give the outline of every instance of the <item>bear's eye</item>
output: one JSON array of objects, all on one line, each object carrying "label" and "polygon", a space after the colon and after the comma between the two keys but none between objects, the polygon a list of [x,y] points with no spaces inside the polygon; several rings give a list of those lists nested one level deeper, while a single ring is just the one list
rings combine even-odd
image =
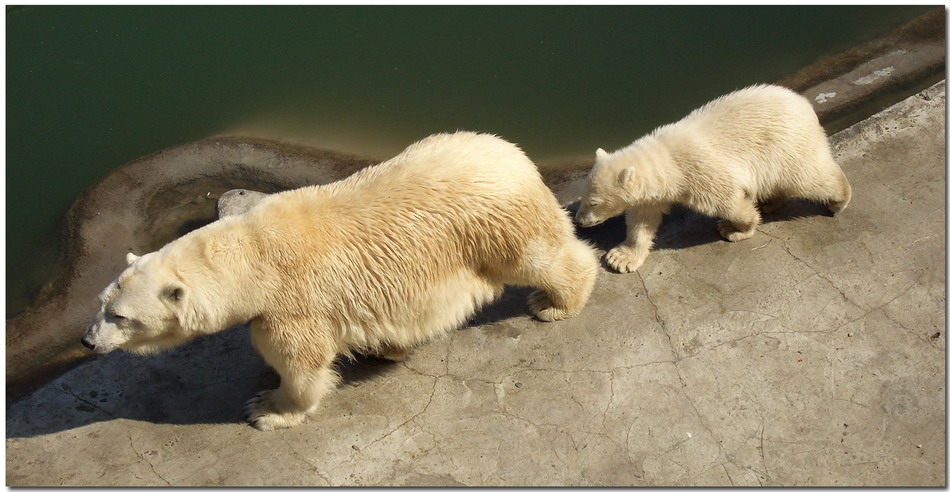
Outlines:
[{"label": "bear's eye", "polygon": [[601,201],[592,199],[588,201],[588,205],[591,207],[595,207],[600,205],[600,202]]},{"label": "bear's eye", "polygon": [[126,320],[127,318],[113,311],[111,311],[107,313],[107,317],[116,322],[118,322]]}]

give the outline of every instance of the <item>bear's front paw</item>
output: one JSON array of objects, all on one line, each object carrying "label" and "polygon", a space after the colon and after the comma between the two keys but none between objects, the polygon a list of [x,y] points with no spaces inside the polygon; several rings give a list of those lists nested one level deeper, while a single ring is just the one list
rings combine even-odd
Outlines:
[{"label": "bear's front paw", "polygon": [[556,307],[547,293],[542,290],[538,290],[531,293],[528,300],[529,307],[533,314],[541,321],[554,321],[564,319],[573,316],[573,314],[564,309]]},{"label": "bear's front paw", "polygon": [[736,242],[747,239],[753,236],[756,228],[752,227],[747,230],[740,230],[731,222],[727,220],[721,220],[717,222],[717,227],[722,237],[731,242]]},{"label": "bear's front paw", "polygon": [[606,254],[605,259],[608,265],[613,269],[620,273],[628,273],[633,272],[643,264],[650,250],[636,249],[621,245],[613,248]]},{"label": "bear's front paw", "polygon": [[291,412],[279,413],[276,409],[276,403],[279,389],[262,391],[246,402],[244,409],[245,419],[255,428],[262,431],[266,431],[295,426],[303,421],[305,413]]}]

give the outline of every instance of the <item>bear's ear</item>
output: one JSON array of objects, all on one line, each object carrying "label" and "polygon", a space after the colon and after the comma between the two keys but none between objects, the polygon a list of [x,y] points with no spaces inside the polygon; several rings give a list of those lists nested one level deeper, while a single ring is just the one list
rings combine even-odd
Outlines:
[{"label": "bear's ear", "polygon": [[630,166],[621,170],[618,177],[618,183],[622,188],[630,190],[632,186],[635,178],[635,172],[634,167]]},{"label": "bear's ear", "polygon": [[184,285],[177,283],[170,283],[163,288],[162,293],[162,297],[169,301],[173,303],[177,303],[181,301],[184,297],[186,292]]},{"label": "bear's ear", "polygon": [[139,256],[137,256],[133,253],[129,251],[126,256],[127,265],[129,265],[139,258]]},{"label": "bear's ear", "polygon": [[602,159],[608,156],[608,154],[604,149],[600,148],[598,148],[595,153],[595,157],[598,159]]}]

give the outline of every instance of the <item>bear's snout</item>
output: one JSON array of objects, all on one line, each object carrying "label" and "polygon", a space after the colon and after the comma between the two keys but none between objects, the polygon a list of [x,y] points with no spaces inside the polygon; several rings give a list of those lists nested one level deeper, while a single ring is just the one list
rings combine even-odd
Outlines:
[{"label": "bear's snout", "polygon": [[81,343],[87,348],[91,350],[95,351],[96,345],[87,338],[87,336],[83,336],[81,339]]},{"label": "bear's snout", "polygon": [[580,226],[585,227],[590,227],[601,224],[603,221],[596,217],[591,213],[585,210],[586,211],[579,211],[575,216],[575,220]]},{"label": "bear's snout", "polygon": [[87,330],[80,340],[83,346],[91,350],[97,354],[104,354],[110,352],[116,348],[114,342],[107,337],[103,337],[99,330],[94,327],[87,329]]}]

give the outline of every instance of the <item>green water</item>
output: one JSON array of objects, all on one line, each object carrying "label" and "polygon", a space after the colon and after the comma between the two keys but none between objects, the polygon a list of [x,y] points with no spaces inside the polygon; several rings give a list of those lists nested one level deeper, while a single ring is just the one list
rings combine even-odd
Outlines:
[{"label": "green water", "polygon": [[86,188],[123,163],[163,148],[223,133],[285,139],[383,159],[429,133],[465,129],[493,132],[519,144],[538,162],[591,155],[596,147],[617,148],[660,124],[673,121],[710,98],[751,83],[770,81],[892,28],[934,7],[891,6],[695,7],[459,6],[445,7],[360,6],[224,7],[43,6],[7,8],[6,315],[17,313],[54,272],[56,230],[67,207]]}]

